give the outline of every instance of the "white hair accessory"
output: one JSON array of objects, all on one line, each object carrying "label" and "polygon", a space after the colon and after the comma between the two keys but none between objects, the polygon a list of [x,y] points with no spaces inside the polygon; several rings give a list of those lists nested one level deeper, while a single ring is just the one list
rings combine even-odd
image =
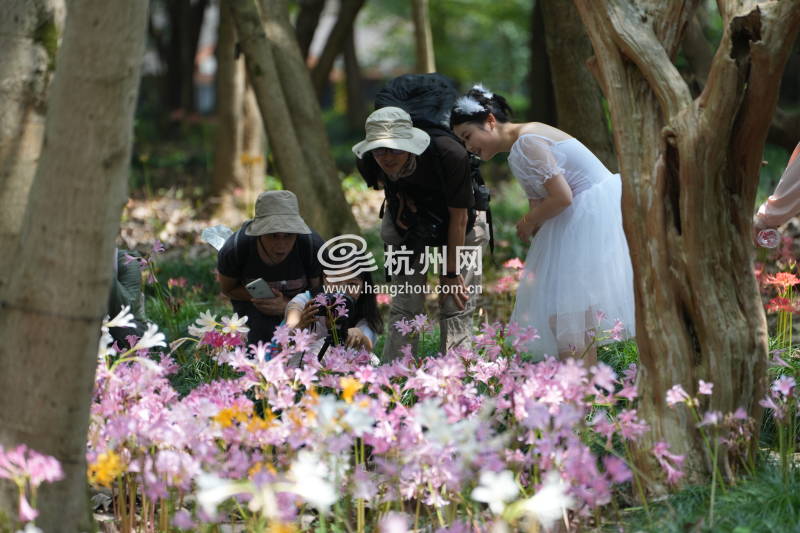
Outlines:
[{"label": "white hair accessory", "polygon": [[481,84],[479,83],[474,85],[473,85],[472,89],[477,91],[481,93],[485,98],[490,99],[495,95]]},{"label": "white hair accessory", "polygon": [[464,115],[471,115],[485,112],[487,109],[471,96],[462,96],[456,100],[454,107],[456,111]]}]

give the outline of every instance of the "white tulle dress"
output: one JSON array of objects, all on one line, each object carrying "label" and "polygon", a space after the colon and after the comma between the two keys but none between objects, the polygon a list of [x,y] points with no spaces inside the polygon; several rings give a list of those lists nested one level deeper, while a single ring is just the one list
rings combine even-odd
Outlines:
[{"label": "white tulle dress", "polygon": [[619,175],[611,173],[591,151],[575,138],[556,142],[535,134],[523,134],[512,146],[508,159],[510,167],[530,199],[544,199],[548,194],[543,183],[547,180],[562,174],[572,190],[573,203],[558,215],[545,221],[533,239],[525,261],[525,268],[517,291],[515,307],[510,320],[522,326],[534,326],[540,337],[527,345],[528,353],[541,358],[545,355],[557,356],[573,348],[580,356],[588,342],[587,332],[616,339],[633,337],[635,333],[632,267],[621,215],[621,181]]}]

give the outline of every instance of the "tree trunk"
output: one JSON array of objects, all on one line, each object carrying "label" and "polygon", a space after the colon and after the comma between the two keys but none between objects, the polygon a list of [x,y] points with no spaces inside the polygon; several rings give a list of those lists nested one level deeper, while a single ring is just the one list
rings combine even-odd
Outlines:
[{"label": "tree trunk", "polygon": [[[698,378],[716,383],[710,407],[727,413],[741,406],[757,416],[764,385],[767,344],[766,322],[752,269],[751,220],[764,142],[776,102],[780,78],[792,42],[800,26],[800,1],[757,3],[751,0],[718,0],[725,30],[703,93],[695,100],[672,62],[697,2],[672,0],[607,1],[575,0],[596,52],[599,78],[610,107],[623,183],[624,222],[635,274],[637,333],[641,365],[641,412],[652,428],[651,441],[666,440],[677,453],[687,453],[689,480],[701,479],[709,468],[695,424],[685,409],[666,406],[665,392],[676,383],[694,395]],[[652,465],[641,455],[638,467],[652,475]]]},{"label": "tree trunk", "polygon": [[165,91],[167,96],[165,100],[171,110],[182,110],[189,113],[195,110],[194,85],[195,58],[205,10],[208,4],[208,0],[171,0],[166,2],[169,19],[169,45],[167,49],[167,70]]},{"label": "tree trunk", "polygon": [[363,91],[363,81],[356,50],[354,32],[352,32],[345,46],[344,55],[346,87],[347,103],[347,119],[348,125],[351,131],[361,133],[363,130],[366,118],[368,113]]},{"label": "tree trunk", "polygon": [[307,177],[311,179],[313,188],[317,191],[318,204],[316,208],[325,220],[331,234],[358,232],[358,226],[352,214],[352,210],[344,195],[331,149],[318,101],[313,89],[308,72],[292,33],[286,0],[262,0],[262,14],[265,33],[274,54],[279,79],[295,131],[301,140],[300,147],[309,168]]},{"label": "tree trunk", "polygon": [[[267,39],[256,0],[234,0],[231,4],[242,49],[245,55],[247,68],[265,124],[279,175],[286,188],[293,191],[298,197],[301,213],[310,226],[325,236],[333,235],[347,216],[352,220],[352,214],[348,206],[347,212],[333,211],[333,205],[337,200],[337,195],[326,199],[325,194],[332,174],[328,173],[325,179],[315,179],[324,168],[314,163],[330,156],[329,149],[313,154],[313,158],[307,157],[313,139],[299,136],[295,123],[308,108],[298,108],[290,105],[288,97],[296,97],[303,87],[286,86],[291,90],[283,91],[271,44]],[[322,121],[317,107],[317,120]],[[340,188],[338,197],[344,198]],[[312,98],[311,103],[316,104],[316,99]],[[295,43],[293,36],[290,42]]]},{"label": "tree trunk", "polygon": [[434,50],[430,20],[429,15],[429,0],[412,0],[412,14],[414,26],[416,58],[416,72],[421,73],[431,73],[436,71]]},{"label": "tree trunk", "polygon": [[256,196],[262,187],[257,177],[263,177],[264,161],[262,146],[262,126],[252,89],[247,83],[244,60],[239,61],[235,56],[236,35],[234,23],[229,6],[223,3],[220,8],[219,31],[217,45],[217,125],[211,193],[217,203],[216,214],[224,223],[232,225],[241,220],[240,212],[251,210]]},{"label": "tree trunk", "polygon": [[[14,250],[0,249],[0,255],[14,253],[15,266],[0,314],[0,442],[5,447],[22,443],[59,459],[65,472],[65,480],[41,487],[38,504],[41,514],[36,524],[45,531],[93,531],[86,487],[86,440],[101,318],[105,315],[112,272],[112,259],[130,164],[133,116],[145,43],[147,3],[122,0],[74,0],[69,3],[65,30],[50,93],[43,148],[31,190],[19,245]],[[16,506],[3,501],[0,510],[16,517]]]},{"label": "tree trunk", "polygon": [[616,171],[617,167],[610,130],[603,105],[603,97],[599,87],[586,65],[592,54],[592,47],[575,7],[570,0],[541,0],[536,4],[541,6],[547,52],[552,79],[553,93],[555,97],[558,121],[557,126],[577,138],[591,150],[611,171]]},{"label": "tree trunk", "polygon": [[[30,188],[40,153],[44,129],[47,90],[55,60],[58,38],[63,27],[64,9],[63,0],[44,0],[37,2],[27,0],[5,1],[3,15],[0,19],[0,82],[0,207],[0,250],[13,246],[18,238]],[[12,256],[0,253],[0,299],[6,284]]]},{"label": "tree trunk", "polygon": [[556,105],[549,59],[547,52],[544,23],[542,12],[542,2],[537,1],[531,11],[530,60],[530,70],[528,78],[528,83],[530,106],[528,112],[528,120],[537,121],[549,124],[558,124],[558,118],[556,112]]},{"label": "tree trunk", "polygon": [[312,85],[318,98],[321,96],[329,80],[335,59],[343,49],[347,39],[351,32],[357,15],[366,0],[340,0],[340,6],[336,22],[328,37],[322,53],[311,72]]},{"label": "tree trunk", "polygon": [[295,33],[300,51],[302,57],[307,60],[311,44],[315,33],[318,26],[321,14],[325,6],[325,0],[299,0],[300,7],[295,26]]}]

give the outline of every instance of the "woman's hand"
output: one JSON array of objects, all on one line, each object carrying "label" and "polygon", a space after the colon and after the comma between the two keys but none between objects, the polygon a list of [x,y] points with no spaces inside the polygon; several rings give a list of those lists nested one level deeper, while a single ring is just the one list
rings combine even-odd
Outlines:
[{"label": "woman's hand", "polygon": [[356,327],[348,329],[346,342],[345,343],[348,348],[360,349],[359,348],[369,351],[372,351],[372,343],[362,330]]},{"label": "woman's hand", "polygon": [[524,242],[529,242],[533,236],[538,230],[539,226],[535,224],[528,221],[528,218],[526,214],[516,225],[517,232],[517,236]]}]

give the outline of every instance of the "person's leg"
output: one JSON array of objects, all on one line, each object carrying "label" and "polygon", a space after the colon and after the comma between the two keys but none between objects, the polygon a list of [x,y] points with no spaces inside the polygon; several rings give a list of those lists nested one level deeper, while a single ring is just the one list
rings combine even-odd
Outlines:
[{"label": "person's leg", "polygon": [[426,275],[418,273],[419,267],[416,262],[412,262],[413,273],[398,273],[392,275],[392,284],[403,292],[398,292],[393,296],[387,321],[385,341],[381,358],[381,363],[388,363],[402,356],[400,350],[406,344],[412,344],[412,353],[416,353],[417,345],[417,336],[411,338],[399,332],[394,324],[402,319],[411,320],[417,315],[423,313],[425,296],[422,290],[426,284]]},{"label": "person's leg", "polygon": [[[454,348],[463,344],[468,344],[474,332],[473,316],[477,303],[481,297],[482,283],[482,260],[481,267],[476,271],[471,268],[463,268],[460,273],[469,292],[469,298],[465,304],[464,309],[459,309],[452,295],[439,294],[440,317],[440,349],[443,355]],[[464,245],[477,247],[477,253],[482,256],[485,246],[488,242],[488,228],[485,217],[485,213],[480,212],[473,228],[466,236]]]}]

